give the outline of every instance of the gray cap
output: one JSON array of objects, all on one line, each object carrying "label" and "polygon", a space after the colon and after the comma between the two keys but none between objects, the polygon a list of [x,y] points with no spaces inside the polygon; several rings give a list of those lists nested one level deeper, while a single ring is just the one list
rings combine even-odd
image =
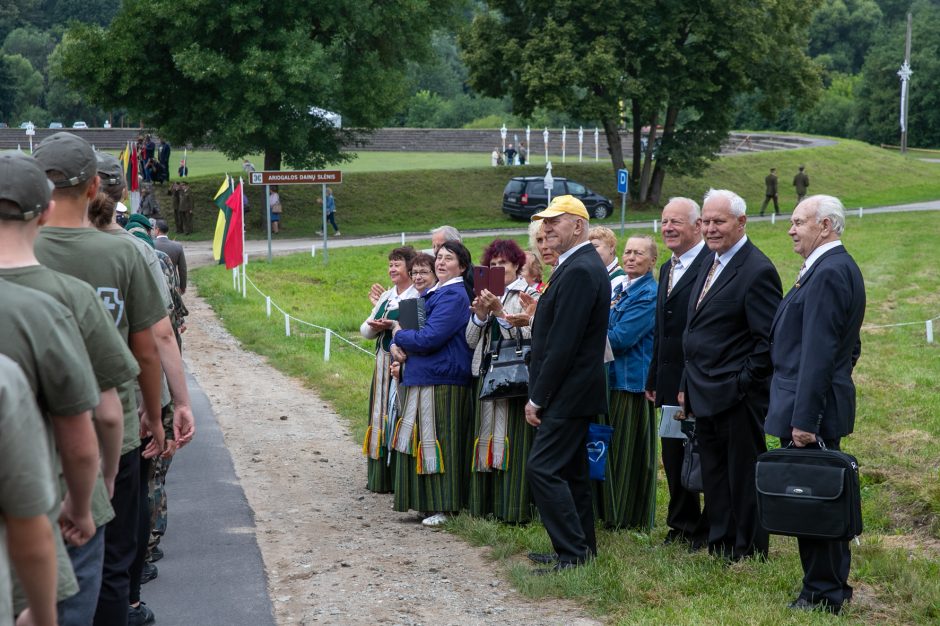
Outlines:
[{"label": "gray cap", "polygon": [[101,179],[101,184],[105,186],[112,186],[124,183],[124,173],[122,164],[117,158],[110,154],[100,151],[96,153],[97,167],[98,174]]},{"label": "gray cap", "polygon": [[34,156],[42,165],[46,172],[53,170],[61,172],[66,179],[55,183],[56,187],[61,188],[72,187],[83,183],[97,174],[97,162],[94,150],[88,142],[73,134],[66,132],[58,132],[44,139],[34,151]]},{"label": "gray cap", "polygon": [[52,184],[46,176],[40,163],[34,158],[19,151],[0,151],[0,199],[11,202],[19,207],[19,211],[3,208],[0,212],[0,219],[28,221],[37,217],[48,208],[51,196]]}]

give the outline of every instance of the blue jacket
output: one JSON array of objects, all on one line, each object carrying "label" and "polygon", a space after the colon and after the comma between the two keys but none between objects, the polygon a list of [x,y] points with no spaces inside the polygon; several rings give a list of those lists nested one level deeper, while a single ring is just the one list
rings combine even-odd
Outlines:
[{"label": "blue jacket", "polygon": [[633,392],[643,392],[652,356],[657,295],[657,287],[651,271],[630,284],[625,294],[610,312],[608,330],[608,337],[615,360],[609,364],[609,386],[611,390],[619,390]]},{"label": "blue jacket", "polygon": [[472,352],[466,341],[465,330],[470,314],[470,301],[462,282],[438,288],[428,296],[425,305],[426,323],[421,330],[401,330],[395,336],[394,343],[403,349],[408,357],[403,369],[402,386],[447,385],[471,385],[471,366]]}]

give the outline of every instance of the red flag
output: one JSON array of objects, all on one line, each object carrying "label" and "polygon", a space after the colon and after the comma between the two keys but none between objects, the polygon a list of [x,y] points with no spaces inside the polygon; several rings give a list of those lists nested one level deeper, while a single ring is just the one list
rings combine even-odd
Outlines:
[{"label": "red flag", "polygon": [[130,170],[130,192],[139,191],[139,157],[136,144],[133,145],[130,162],[131,165]]},{"label": "red flag", "polygon": [[243,263],[243,184],[241,182],[225,203],[231,210],[231,218],[223,249],[226,269],[234,269]]}]

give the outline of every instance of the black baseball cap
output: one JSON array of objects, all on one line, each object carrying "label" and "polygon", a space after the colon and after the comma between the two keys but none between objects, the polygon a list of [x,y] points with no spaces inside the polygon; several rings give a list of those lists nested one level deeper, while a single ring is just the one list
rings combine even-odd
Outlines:
[{"label": "black baseball cap", "polygon": [[0,200],[6,200],[18,206],[19,210],[7,208],[0,210],[0,219],[11,220],[29,221],[37,217],[48,208],[53,186],[46,176],[42,166],[36,159],[22,152],[13,150],[0,152]]}]

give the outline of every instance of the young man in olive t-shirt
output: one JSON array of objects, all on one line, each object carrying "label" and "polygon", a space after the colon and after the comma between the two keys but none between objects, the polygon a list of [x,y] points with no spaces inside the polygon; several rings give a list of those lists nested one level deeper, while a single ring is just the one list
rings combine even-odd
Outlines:
[{"label": "young man in olive t-shirt", "polygon": [[[154,436],[144,454],[154,456],[163,452],[164,440],[160,418],[160,393],[161,367],[152,329],[166,314],[158,297],[155,282],[133,245],[88,227],[87,205],[97,193],[99,183],[95,154],[88,143],[70,133],[55,133],[41,142],[34,154],[55,186],[53,197],[57,207],[48,224],[42,228],[36,244],[36,256],[42,264],[84,280],[94,288],[111,314],[122,337],[128,341],[141,369],[138,379],[145,405],[144,425]],[[102,626],[127,624],[129,584],[128,569],[136,553],[140,446],[133,386],[123,385],[120,390],[125,413],[124,443],[112,503],[116,516],[106,527],[104,571],[94,624]]]},{"label": "young man in olive t-shirt", "polygon": [[[93,618],[100,588],[104,550],[104,525],[115,517],[109,498],[114,487],[122,446],[124,413],[117,390],[118,385],[131,381],[140,373],[137,362],[116,329],[113,320],[94,291],[87,283],[39,265],[34,254],[34,244],[40,226],[47,221],[52,211],[51,204],[41,211],[16,211],[17,205],[2,197],[4,189],[14,186],[22,193],[34,192],[42,197],[50,197],[46,175],[34,158],[18,152],[0,152],[0,170],[4,175],[0,183],[0,244],[0,278],[42,291],[69,309],[75,317],[99,387],[101,398],[94,412],[95,426],[101,450],[103,475],[99,473],[91,505],[96,532],[84,545],[68,547],[80,592],[59,604],[59,620],[63,626],[89,624]],[[44,186],[46,190],[30,188],[31,183]]]},{"label": "young man in olive t-shirt", "polygon": [[[62,539],[81,546],[95,531],[90,505],[98,469],[99,451],[90,412],[99,402],[97,385],[74,318],[65,307],[41,292],[0,280],[0,352],[16,362],[23,371],[44,417],[48,447],[54,453],[46,460],[53,475],[63,472],[67,487],[64,500],[60,497],[47,513],[51,523],[59,525],[62,518],[62,533],[55,533],[58,566],[57,599],[61,601],[75,594],[78,589]],[[26,607],[23,594],[14,594],[14,608],[19,611]]]},{"label": "young man in olive t-shirt", "polygon": [[[55,601],[56,552],[52,525],[46,514],[55,503],[56,491],[50,467],[46,460],[50,456],[39,411],[22,370],[8,357],[0,355],[0,470],[0,624],[6,624],[14,609],[11,602],[9,568],[11,564],[22,584],[33,624],[53,624],[56,616]],[[8,560],[7,543],[10,547]]]}]

